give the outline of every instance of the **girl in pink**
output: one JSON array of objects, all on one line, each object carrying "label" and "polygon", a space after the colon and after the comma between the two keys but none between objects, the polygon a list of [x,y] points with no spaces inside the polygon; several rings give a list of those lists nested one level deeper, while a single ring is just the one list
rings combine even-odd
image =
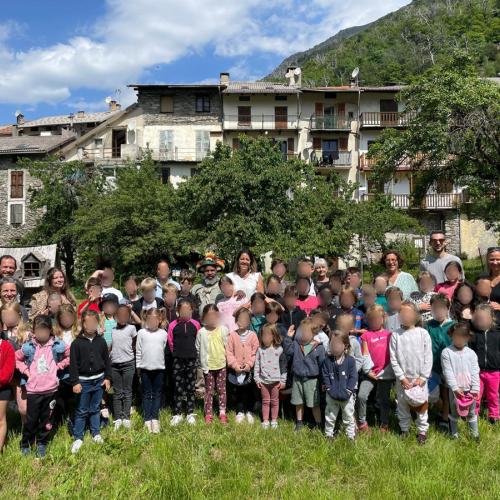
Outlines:
[{"label": "girl in pink", "polygon": [[296,281],[296,286],[298,294],[298,297],[296,302],[296,306],[301,309],[309,316],[312,310],[319,307],[319,299],[315,296],[309,295],[309,292],[311,284],[308,278],[302,277],[298,277]]},{"label": "girl in pink", "polygon": [[388,431],[390,407],[390,391],[395,377],[391,366],[390,359],[389,343],[392,333],[384,328],[384,320],[385,314],[383,306],[376,304],[369,307],[366,314],[368,326],[368,330],[361,335],[362,347],[362,352],[364,356],[370,356],[373,363],[373,366],[366,377],[361,382],[358,394],[358,431],[364,431],[368,430],[368,425],[366,419],[366,411],[368,398],[372,390],[376,387],[376,397],[380,413],[380,431]]},{"label": "girl in pink", "polygon": [[[279,410],[279,394],[281,389],[285,388],[287,375],[286,371],[287,367],[287,361],[286,356],[281,346],[282,338],[278,330],[277,326],[267,323],[261,328],[260,342],[260,346],[257,352],[254,370],[254,377],[257,387],[260,389],[262,397],[262,427],[265,429],[271,428],[275,429],[279,426],[277,421]],[[271,413],[271,422],[269,422],[269,416]]]},{"label": "girl in pink", "polygon": [[446,295],[451,301],[455,290],[460,283],[463,271],[461,264],[455,261],[449,261],[444,270],[444,272],[447,280],[442,283],[436,285],[434,291]]},{"label": "girl in pink", "polygon": [[216,303],[220,316],[221,325],[226,327],[229,332],[237,330],[237,325],[234,316],[236,310],[248,303],[248,301],[245,297],[241,298],[235,295],[234,284],[229,276],[225,275],[220,279],[219,284],[223,297],[217,298]]}]

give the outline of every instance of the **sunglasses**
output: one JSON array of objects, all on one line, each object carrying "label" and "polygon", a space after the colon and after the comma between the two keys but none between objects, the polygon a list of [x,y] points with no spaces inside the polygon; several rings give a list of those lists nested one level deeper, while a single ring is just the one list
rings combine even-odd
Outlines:
[{"label": "sunglasses", "polygon": [[445,241],[444,237],[443,239],[434,239],[434,238],[429,241],[434,242],[444,243]]}]

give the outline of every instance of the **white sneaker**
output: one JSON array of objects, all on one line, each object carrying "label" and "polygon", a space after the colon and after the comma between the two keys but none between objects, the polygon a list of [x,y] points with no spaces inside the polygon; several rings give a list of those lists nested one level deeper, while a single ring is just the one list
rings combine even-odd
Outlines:
[{"label": "white sneaker", "polygon": [[99,434],[97,435],[96,435],[92,438],[95,443],[99,444],[103,444],[104,442],[104,441],[101,435]]},{"label": "white sneaker", "polygon": [[123,423],[121,419],[118,419],[114,421],[114,430],[116,431],[120,429],[122,425],[122,423]]},{"label": "white sneaker", "polygon": [[123,419],[122,422],[122,426],[126,429],[130,429],[131,427],[131,421],[128,419]]},{"label": "white sneaker", "polygon": [[145,421],[144,424],[145,427],[151,434],[152,430],[152,422],[150,419],[149,421]]},{"label": "white sneaker", "polygon": [[270,425],[269,421],[265,421],[261,423],[261,427],[264,429],[269,429]]},{"label": "white sneaker", "polygon": [[270,427],[272,428],[270,429],[277,429],[278,427],[278,422],[276,421],[271,421]]},{"label": "white sneaker", "polygon": [[187,416],[186,420],[188,424],[193,425],[197,424],[196,423],[196,417],[195,419],[196,414],[192,414],[194,413],[187,415]]},{"label": "white sneaker", "polygon": [[251,412],[247,412],[246,415],[247,422],[250,424],[253,424],[254,422],[254,417],[252,413]]},{"label": "white sneaker", "polygon": [[171,418],[170,425],[172,426],[176,426],[182,422],[183,418],[183,416],[181,415],[175,415]]},{"label": "white sneaker", "polygon": [[242,423],[244,421],[245,417],[244,413],[241,412],[237,414],[235,418],[236,423]]},{"label": "white sneaker", "polygon": [[71,450],[72,455],[73,454],[76,454],[82,446],[83,442],[81,439],[76,439],[73,443]]},{"label": "white sneaker", "polygon": [[161,433],[160,432],[160,424],[158,420],[153,420],[152,419],[151,424],[152,433],[157,434]]}]

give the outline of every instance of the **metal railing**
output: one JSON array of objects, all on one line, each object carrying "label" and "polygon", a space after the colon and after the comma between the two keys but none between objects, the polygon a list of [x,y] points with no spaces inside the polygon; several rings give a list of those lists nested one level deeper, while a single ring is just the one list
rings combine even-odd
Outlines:
[{"label": "metal railing", "polygon": [[360,127],[402,127],[407,126],[413,115],[405,112],[363,112],[360,116]]},{"label": "metal railing", "polygon": [[140,160],[149,153],[154,161],[184,161],[188,162],[201,161],[210,153],[210,149],[182,148],[175,147],[171,148],[142,148],[137,146],[131,148],[128,144],[126,150],[118,148],[103,148],[83,149],[82,160],[92,161],[102,163],[116,163],[131,159],[136,160]]},{"label": "metal railing", "polygon": [[201,161],[209,155],[210,150],[208,149],[182,148],[174,147],[173,148],[145,149],[144,152],[150,152],[153,160],[158,161],[184,161],[188,162],[195,161]]},{"label": "metal railing", "polygon": [[[433,194],[427,194],[419,205],[415,205],[410,194],[388,194],[384,195],[390,200],[392,207],[402,209],[425,209],[429,210],[450,209],[456,208],[465,201],[463,193],[437,193]],[[362,200],[366,201],[375,196],[374,194],[366,194],[362,196]]]},{"label": "metal railing", "polygon": [[311,163],[319,167],[325,168],[342,166],[345,167],[350,167],[351,165],[352,154],[348,151],[318,150],[314,150],[311,154]]},{"label": "metal railing", "polygon": [[83,153],[82,160],[91,160],[93,161],[100,160],[121,159],[121,147],[110,147],[108,148],[97,147],[93,148],[87,148],[83,149]]},{"label": "metal railing", "polygon": [[269,115],[263,114],[254,114],[250,115],[238,114],[236,115],[223,115],[223,128],[227,130],[271,130],[294,129],[298,129],[299,119],[299,115],[283,115],[273,114]]},{"label": "metal railing", "polygon": [[340,115],[327,116],[323,115],[319,116],[312,116],[310,120],[310,128],[313,130],[351,130],[351,123],[356,119]]}]

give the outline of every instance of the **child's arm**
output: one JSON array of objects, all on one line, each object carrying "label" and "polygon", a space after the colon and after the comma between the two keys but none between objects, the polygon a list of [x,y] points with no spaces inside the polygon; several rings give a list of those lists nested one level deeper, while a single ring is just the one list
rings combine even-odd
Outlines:
[{"label": "child's arm", "polygon": [[4,386],[10,383],[13,377],[16,366],[16,356],[13,348],[11,344],[7,341],[2,341],[2,344],[5,343],[5,345],[2,349],[4,350],[3,362],[0,368],[0,386]]},{"label": "child's arm", "polygon": [[15,365],[17,370],[23,375],[27,377],[29,377],[29,367],[26,365],[25,360],[25,356],[23,351],[22,348],[15,352]]},{"label": "child's arm", "polygon": [[201,339],[202,335],[199,330],[198,332],[195,339],[195,346],[197,353],[197,362],[198,366],[201,366],[200,349],[201,351]]},{"label": "child's arm", "polygon": [[73,390],[76,394],[81,392],[81,386],[79,382],[79,372],[78,368],[79,352],[77,342],[73,341],[70,348],[70,363],[69,367],[70,375],[70,381],[73,386]]},{"label": "child's arm", "polygon": [[441,360],[443,375],[446,382],[450,389],[454,392],[458,391],[460,389],[457,382],[455,375],[452,368],[450,356],[450,352],[448,349],[444,349],[441,354]]},{"label": "child's arm", "polygon": [[477,355],[472,351],[470,351],[471,365],[471,393],[479,394],[480,390],[480,372]]},{"label": "child's arm", "polygon": [[167,341],[170,352],[173,352],[174,346],[173,330],[176,324],[177,324],[177,320],[173,320],[169,325],[168,328],[167,337]]},{"label": "child's arm", "polygon": [[355,363],[351,363],[346,386],[347,390],[352,394],[355,392],[358,382],[358,372],[356,368],[356,363],[354,362]]},{"label": "child's arm", "polygon": [[397,379],[402,383],[405,381],[407,382],[405,374],[402,368],[399,363],[397,352],[397,336],[393,334],[390,341],[390,359],[392,368]]},{"label": "child's arm", "polygon": [[324,348],[322,344],[321,344],[316,347],[317,359],[320,370],[321,370],[321,365],[324,363],[325,359],[325,352]]},{"label": "child's arm", "polygon": [[284,351],[280,355],[279,359],[280,373],[281,373],[280,382],[282,388],[284,388],[286,384],[287,376],[287,357]]},{"label": "child's arm", "polygon": [[426,330],[424,330],[423,339],[423,345],[424,361],[420,378],[424,383],[430,378],[432,370],[433,361],[432,346],[432,342],[430,336]]},{"label": "child's arm", "polygon": [[320,370],[320,377],[322,385],[323,386],[324,386],[327,391],[330,389],[331,384],[330,380],[329,363],[326,359],[322,364]]},{"label": "child's arm", "polygon": [[240,367],[236,360],[234,353],[234,343],[232,335],[230,335],[226,346],[226,354],[228,367],[229,367],[238,372],[240,371]]},{"label": "child's arm", "polygon": [[250,340],[251,344],[251,348],[250,359],[247,364],[248,370],[246,371],[251,371],[255,364],[256,356],[257,351],[259,347],[259,342],[256,334],[254,334]]},{"label": "child's arm", "polygon": [[134,325],[139,325],[141,324],[141,320],[139,316],[133,311],[132,307],[130,307],[131,320]]},{"label": "child's arm", "polygon": [[69,366],[70,362],[70,345],[65,345],[65,349],[63,354],[62,355],[60,360],[57,364],[58,371],[59,370],[63,370],[67,368]]},{"label": "child's arm", "polygon": [[140,330],[136,338],[136,366],[140,366],[142,359],[142,331]]},{"label": "child's arm", "polygon": [[102,351],[103,360],[105,364],[104,380],[102,385],[104,386],[106,390],[110,390],[109,389],[111,385],[111,364],[110,360],[109,353],[106,342],[104,340],[104,347]]},{"label": "child's arm", "polygon": [[261,363],[260,356],[261,353],[259,349],[256,354],[255,360],[254,371],[254,376],[255,382],[258,388],[260,388],[261,383],[260,374],[260,367]]}]

